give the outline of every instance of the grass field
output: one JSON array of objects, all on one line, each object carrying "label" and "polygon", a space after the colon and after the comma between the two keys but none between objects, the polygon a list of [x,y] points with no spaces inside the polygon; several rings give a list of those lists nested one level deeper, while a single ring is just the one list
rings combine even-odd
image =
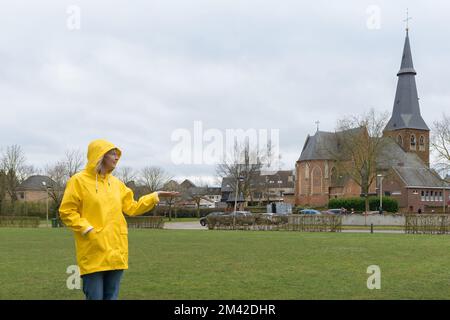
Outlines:
[{"label": "grass field", "polygon": [[[130,269],[126,271],[122,283],[120,298],[125,299],[448,299],[450,295],[450,237],[435,235],[320,233],[245,231],[147,230],[129,231],[130,253]],[[66,268],[75,263],[74,243],[71,232],[66,229],[41,228],[37,229],[16,229],[0,228],[0,299],[84,299],[81,290],[69,290],[66,286]],[[381,290],[367,290],[366,281],[369,276],[366,272],[369,265],[378,265],[381,269]]]}]

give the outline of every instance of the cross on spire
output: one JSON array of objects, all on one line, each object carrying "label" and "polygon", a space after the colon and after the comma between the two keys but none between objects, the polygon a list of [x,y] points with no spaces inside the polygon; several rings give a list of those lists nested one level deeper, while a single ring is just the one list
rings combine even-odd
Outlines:
[{"label": "cross on spire", "polygon": [[316,120],[318,121],[315,121],[315,123],[317,127],[317,131],[319,131],[319,127],[320,121]]},{"label": "cross on spire", "polygon": [[409,20],[413,19],[411,18],[413,17],[409,17],[409,14],[408,9],[407,7],[406,14],[406,19],[402,20],[405,22],[406,22],[406,30],[408,33],[409,29]]}]

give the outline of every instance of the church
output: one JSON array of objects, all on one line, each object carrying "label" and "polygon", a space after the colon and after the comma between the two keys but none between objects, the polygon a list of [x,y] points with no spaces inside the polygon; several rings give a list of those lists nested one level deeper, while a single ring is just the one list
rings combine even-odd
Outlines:
[{"label": "church", "polygon": [[[450,202],[450,185],[441,178],[430,166],[430,130],[421,115],[415,79],[416,73],[413,64],[409,36],[407,27],[400,69],[397,74],[398,79],[392,114],[383,131],[383,137],[386,141],[383,152],[387,157],[380,156],[377,160],[377,172],[382,173],[383,179],[381,184],[379,179],[369,187],[369,194],[379,195],[382,188],[382,194],[397,199],[401,212],[442,212]],[[336,148],[338,132],[327,132],[317,130],[315,134],[307,137],[300,156],[296,163],[295,204],[301,206],[326,207],[330,199],[341,197],[361,197],[361,187],[349,177],[339,173],[336,161],[331,150]]]}]

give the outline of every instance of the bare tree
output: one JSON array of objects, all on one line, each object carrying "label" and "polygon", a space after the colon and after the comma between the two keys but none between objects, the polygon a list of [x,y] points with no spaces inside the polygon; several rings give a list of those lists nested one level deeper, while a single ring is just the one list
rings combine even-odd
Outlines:
[{"label": "bare tree", "polygon": [[196,217],[199,218],[200,218],[200,209],[201,201],[203,200],[207,200],[207,198],[202,194],[204,193],[193,191],[194,190],[189,190],[188,192],[187,190],[188,196],[188,198],[195,203],[196,207]]},{"label": "bare tree", "polygon": [[60,205],[62,200],[65,188],[67,182],[70,177],[69,174],[70,170],[68,168],[68,164],[63,161],[60,161],[53,165],[47,165],[45,169],[45,174],[52,180],[51,184],[46,186],[50,197],[53,201],[55,210],[55,214],[57,214],[57,209]]},{"label": "bare tree", "polygon": [[76,149],[71,149],[73,150],[67,150],[65,153],[64,165],[67,171],[67,176],[71,177],[76,173],[81,170],[84,163],[84,158],[83,154],[80,150]]},{"label": "bare tree", "polygon": [[66,150],[63,159],[51,165],[47,165],[45,169],[45,173],[52,181],[51,185],[47,186],[49,194],[53,201],[54,207],[56,212],[60,205],[62,200],[66,184],[70,177],[71,177],[82,169],[84,162],[82,153],[76,149]]},{"label": "bare tree", "polygon": [[369,212],[369,202],[368,197],[370,188],[377,178],[377,160],[388,140],[382,138],[385,125],[388,118],[388,113],[377,114],[372,108],[368,113],[361,116],[352,116],[344,118],[338,121],[337,130],[338,131],[335,135],[337,148],[333,153],[338,166],[338,171],[352,179],[357,184],[361,187],[361,192],[365,199],[365,210]]},{"label": "bare tree", "polygon": [[18,200],[17,193],[17,188],[19,187],[20,183],[24,181],[33,171],[32,167],[25,165],[25,157],[24,153],[22,149],[19,145],[11,145],[6,148],[6,151],[3,152],[0,163],[1,169],[5,175],[5,186],[6,192],[10,197],[13,203]]},{"label": "bare tree", "polygon": [[119,167],[116,172],[116,176],[122,181],[126,184],[136,180],[137,176],[133,169],[130,167],[127,166],[123,167]]},{"label": "bare tree", "polygon": [[[179,196],[172,196],[164,198],[166,199],[164,200],[169,207],[168,213],[169,219],[170,222],[172,219],[172,208],[175,204]],[[177,182],[172,180],[169,180],[164,186],[164,190],[171,191],[182,192],[181,188]]]},{"label": "bare tree", "polygon": [[217,165],[216,170],[217,175],[223,178],[227,177],[232,178],[233,183],[230,186],[235,193],[237,184],[239,192],[243,192],[244,198],[248,197],[252,198],[252,192],[256,178],[260,173],[263,164],[262,157],[258,151],[259,150],[251,150],[248,142],[241,144],[235,143],[231,155],[224,159],[223,163]]},{"label": "bare tree", "polygon": [[6,175],[4,171],[0,169],[0,214],[2,214],[3,206],[3,202],[5,198],[6,194]]},{"label": "bare tree", "polygon": [[431,145],[432,149],[436,155],[437,161],[437,168],[442,171],[446,171],[450,170],[450,117],[444,114],[441,120],[434,122],[431,140]]},{"label": "bare tree", "polygon": [[149,192],[153,192],[161,189],[171,178],[173,177],[166,172],[162,168],[154,166],[150,166],[142,169],[140,173],[140,182],[147,188]]}]

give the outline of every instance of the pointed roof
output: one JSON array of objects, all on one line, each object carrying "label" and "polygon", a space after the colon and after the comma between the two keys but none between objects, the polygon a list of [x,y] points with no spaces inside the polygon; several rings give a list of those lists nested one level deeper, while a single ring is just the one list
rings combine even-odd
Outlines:
[{"label": "pointed roof", "polygon": [[413,129],[417,129],[429,131],[429,129],[421,115],[415,79],[416,72],[413,66],[408,30],[407,29],[400,69],[397,74],[398,80],[392,115],[384,130],[386,131],[390,131],[408,128]]},{"label": "pointed roof", "polygon": [[197,186],[194,183],[188,179],[185,179],[180,185],[181,188],[188,189],[195,187]]}]

